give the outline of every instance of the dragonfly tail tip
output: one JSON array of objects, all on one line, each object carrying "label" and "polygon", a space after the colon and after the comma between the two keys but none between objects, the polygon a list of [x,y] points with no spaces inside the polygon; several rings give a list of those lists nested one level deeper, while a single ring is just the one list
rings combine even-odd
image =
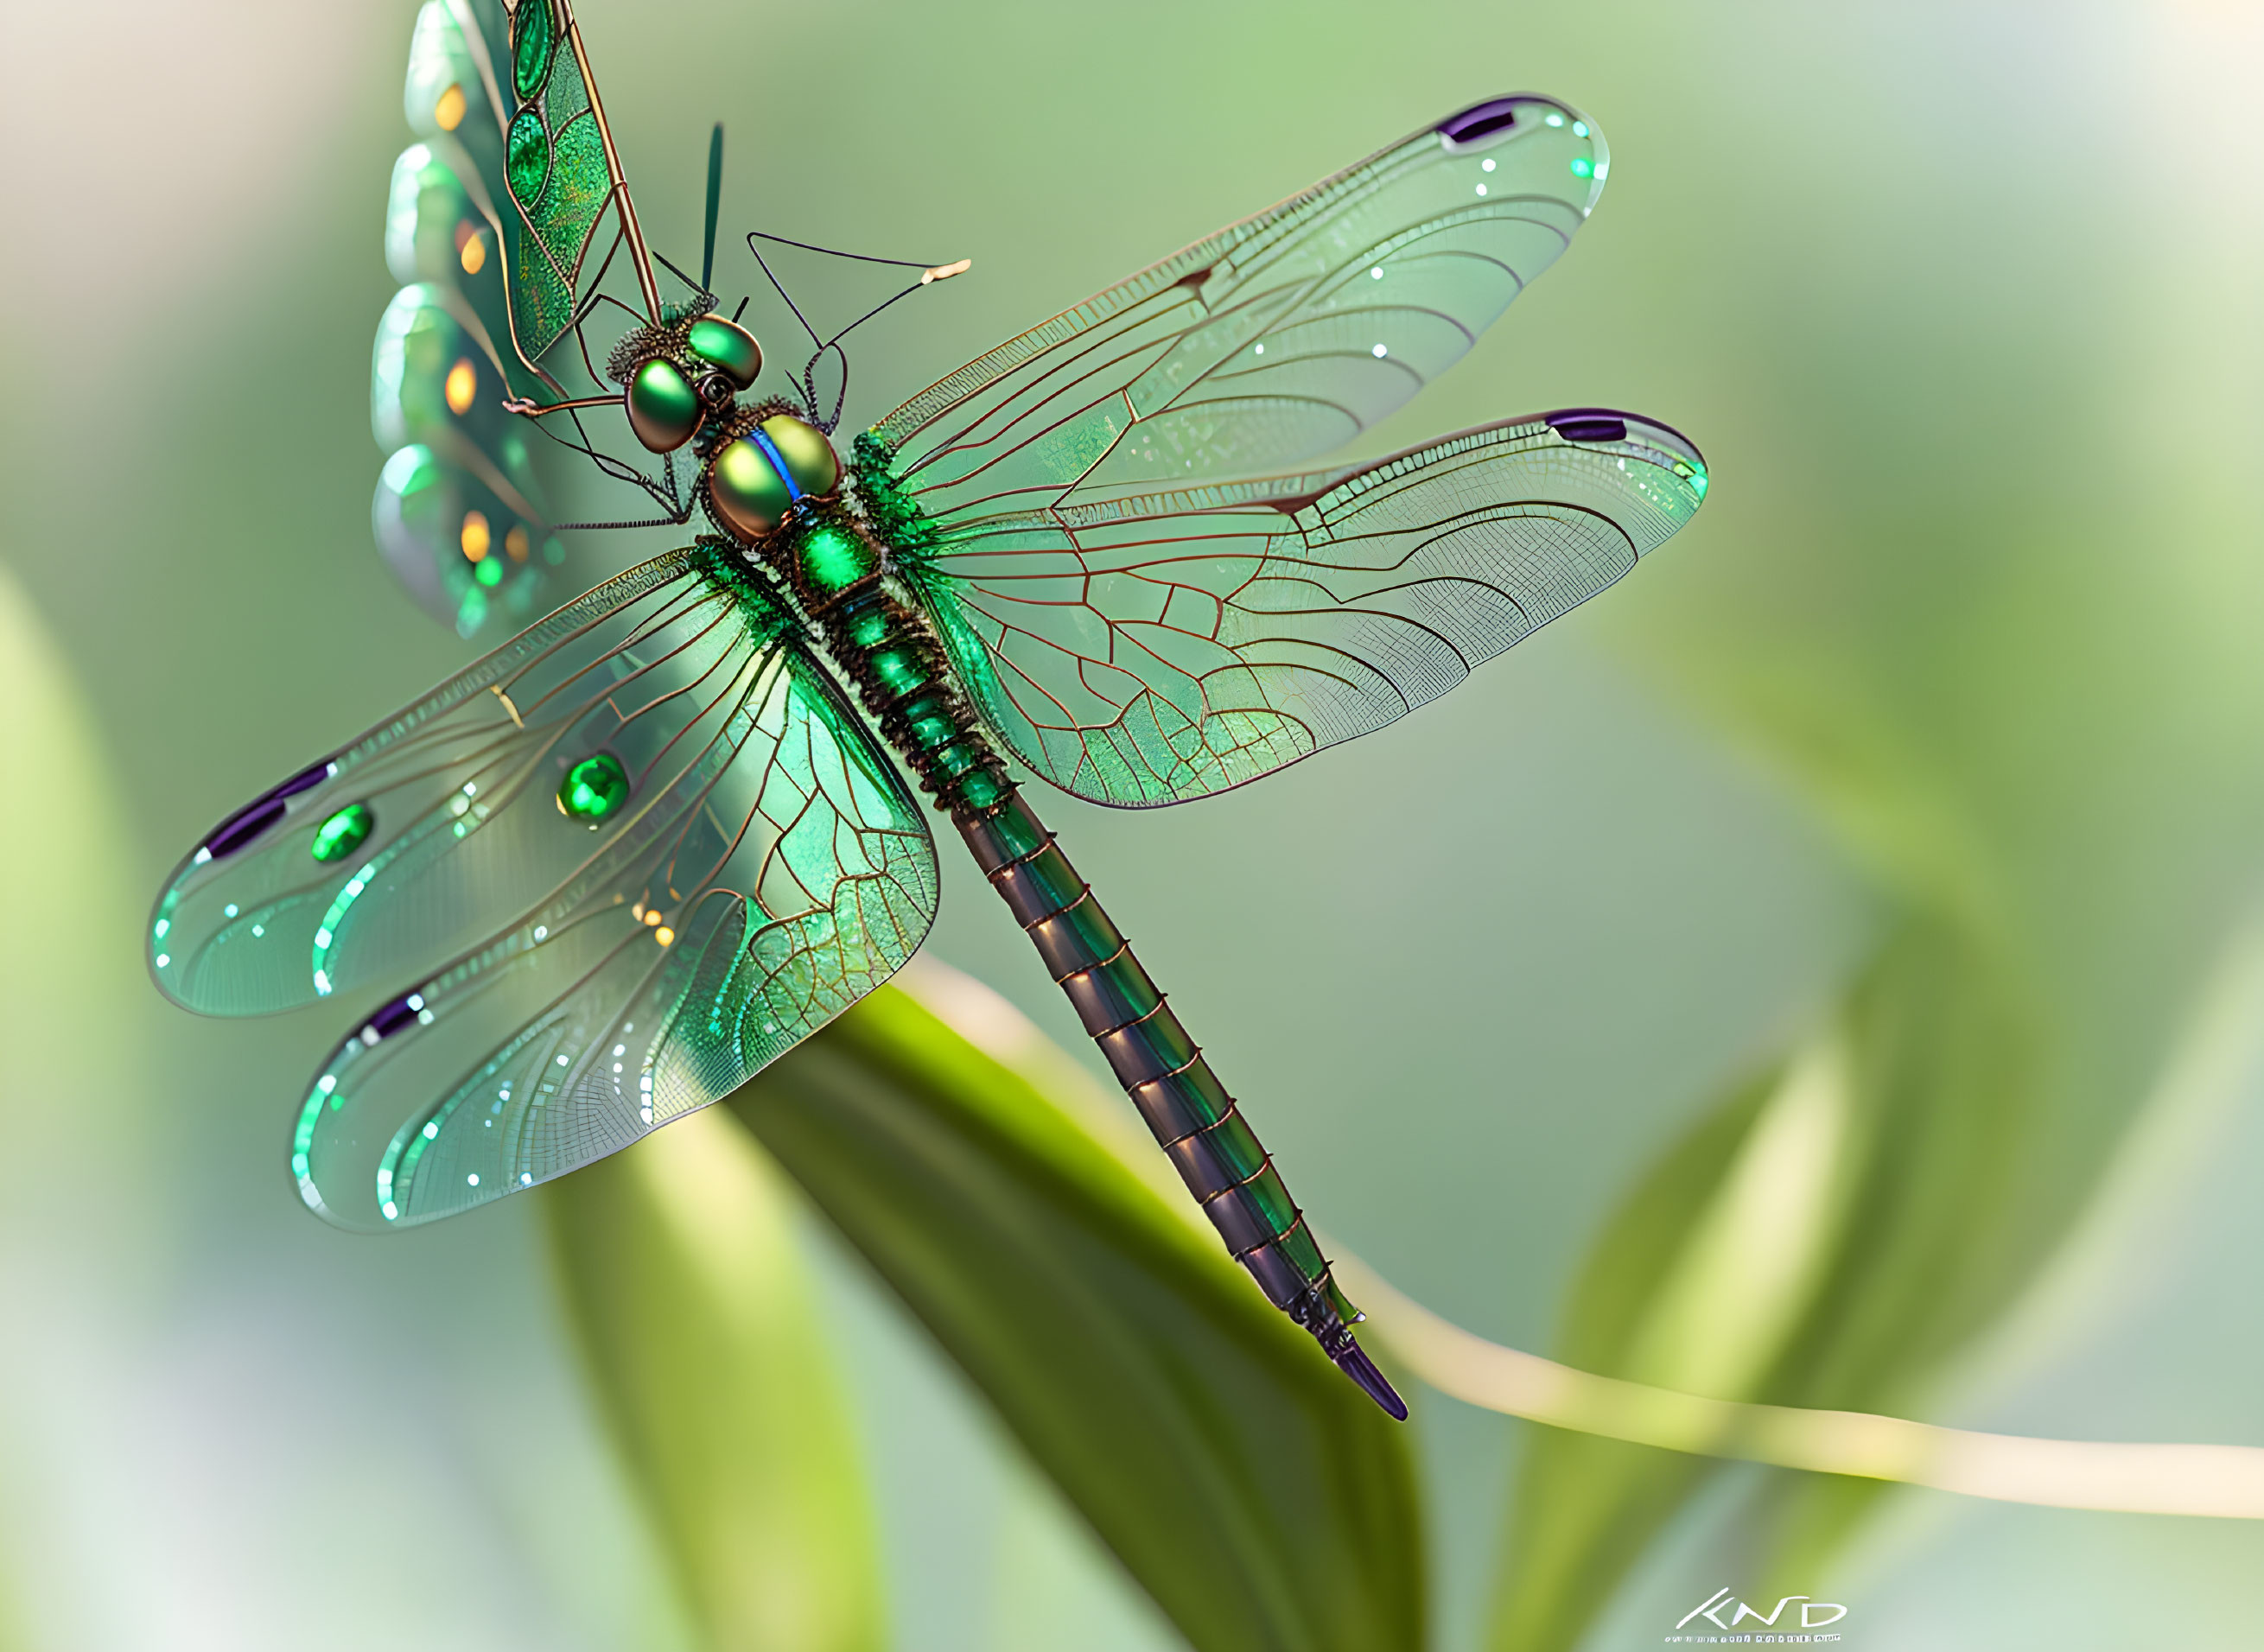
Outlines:
[{"label": "dragonfly tail tip", "polygon": [[1375,1362],[1348,1335],[1342,1348],[1331,1355],[1340,1370],[1395,1420],[1405,1421],[1410,1414],[1405,1403]]}]

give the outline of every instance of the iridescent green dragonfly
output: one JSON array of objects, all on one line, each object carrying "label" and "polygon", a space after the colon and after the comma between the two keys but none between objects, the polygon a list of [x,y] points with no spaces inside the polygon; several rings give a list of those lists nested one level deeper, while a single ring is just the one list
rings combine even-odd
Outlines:
[{"label": "iridescent green dragonfly", "polygon": [[375,351],[378,426],[399,441],[379,489],[379,530],[401,566],[469,632],[560,559],[532,444],[553,430],[601,476],[710,530],[567,603],[437,690],[236,811],[205,837],[163,888],[150,926],[156,980],[192,1011],[248,1015],[363,991],[387,996],[320,1066],[298,1114],[290,1166],[307,1205],[344,1227],[384,1230],[454,1214],[580,1167],[729,1092],[888,979],[923,941],[939,893],[934,844],[906,776],[952,819],[1236,1258],[1342,1369],[1396,1417],[1405,1409],[1351,1334],[1358,1317],[1243,1112],[1009,775],[1007,758],[1082,799],[1140,808],[1215,794],[1391,721],[1619,576],[1693,516],[1708,487],[1700,453],[1668,427],[1622,412],[1584,409],[1491,424],[1382,460],[1267,475],[1355,438],[1460,357],[1587,217],[1608,171],[1603,139],[1576,110],[1542,96],[1504,97],[1462,111],[1121,283],[948,375],[837,453],[806,370],[800,397],[754,396],[761,351],[700,281],[663,298],[567,0],[428,0],[413,43],[408,107],[423,136],[397,169],[388,243],[405,280]]}]

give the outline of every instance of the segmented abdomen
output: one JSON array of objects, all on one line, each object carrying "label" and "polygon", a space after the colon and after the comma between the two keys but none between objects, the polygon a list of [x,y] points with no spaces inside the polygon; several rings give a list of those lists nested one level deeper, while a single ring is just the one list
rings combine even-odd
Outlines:
[{"label": "segmented abdomen", "polygon": [[1232,1252],[1274,1303],[1320,1336],[1360,1316],[1335,1284],[1303,1217],[1261,1143],[1091,890],[1017,792],[990,814],[956,813],[954,819],[983,870],[1016,915],[1135,1105]]}]

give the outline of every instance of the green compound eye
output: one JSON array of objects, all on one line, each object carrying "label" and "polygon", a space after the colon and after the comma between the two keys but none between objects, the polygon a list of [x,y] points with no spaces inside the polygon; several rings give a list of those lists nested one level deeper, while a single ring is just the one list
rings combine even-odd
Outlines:
[{"label": "green compound eye", "polygon": [[584,821],[595,825],[613,815],[629,796],[630,785],[622,764],[610,753],[599,753],[577,764],[570,770],[556,795],[561,811],[570,818]]},{"label": "green compound eye", "polygon": [[374,825],[374,813],[366,803],[358,801],[337,811],[317,826],[309,848],[315,860],[326,864],[336,862],[353,853],[369,837]]},{"label": "green compound eye", "polygon": [[670,453],[687,442],[699,427],[704,410],[698,395],[681,371],[668,359],[656,359],[645,362],[635,371],[627,391],[628,411],[631,428],[642,446],[654,453]]},{"label": "green compound eye", "polygon": [[691,351],[713,366],[739,390],[749,388],[759,374],[763,358],[758,344],[748,330],[721,317],[708,315],[692,322],[686,342]]}]

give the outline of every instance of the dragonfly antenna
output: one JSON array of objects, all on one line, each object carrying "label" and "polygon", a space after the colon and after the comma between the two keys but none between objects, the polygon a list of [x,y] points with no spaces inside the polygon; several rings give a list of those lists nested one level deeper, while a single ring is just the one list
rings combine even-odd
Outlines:
[{"label": "dragonfly antenna", "polygon": [[679,279],[687,288],[708,293],[710,290],[700,284],[694,283],[691,276],[656,250],[653,254],[655,260]]},{"label": "dragonfly antenna", "polygon": [[724,134],[723,123],[718,120],[713,130],[709,149],[707,180],[704,247],[700,289],[712,292],[712,275],[719,215]]},{"label": "dragonfly antenna", "polygon": [[[906,296],[936,282],[961,273],[971,267],[971,258],[940,265],[852,253],[765,232],[750,231],[746,243],[769,283],[790,308],[815,348],[801,375],[802,392],[813,422],[830,434],[839,417],[848,388],[848,360],[841,344],[850,333]],[[828,338],[820,336],[770,264],[758,243],[765,241],[848,260],[920,271],[919,278],[863,314]],[[819,414],[814,374],[816,366],[829,353],[839,359],[842,379],[831,417]]]},{"label": "dragonfly antenna", "polygon": [[[750,231],[747,243],[766,278],[795,315],[820,354],[839,344],[848,334],[903,298],[921,288],[964,272],[971,267],[972,259],[965,258],[949,264],[932,266],[918,262],[852,253],[766,232]],[[918,279],[857,318],[829,339],[821,338],[764,257],[757,241],[765,241],[839,258],[921,271]]]}]

